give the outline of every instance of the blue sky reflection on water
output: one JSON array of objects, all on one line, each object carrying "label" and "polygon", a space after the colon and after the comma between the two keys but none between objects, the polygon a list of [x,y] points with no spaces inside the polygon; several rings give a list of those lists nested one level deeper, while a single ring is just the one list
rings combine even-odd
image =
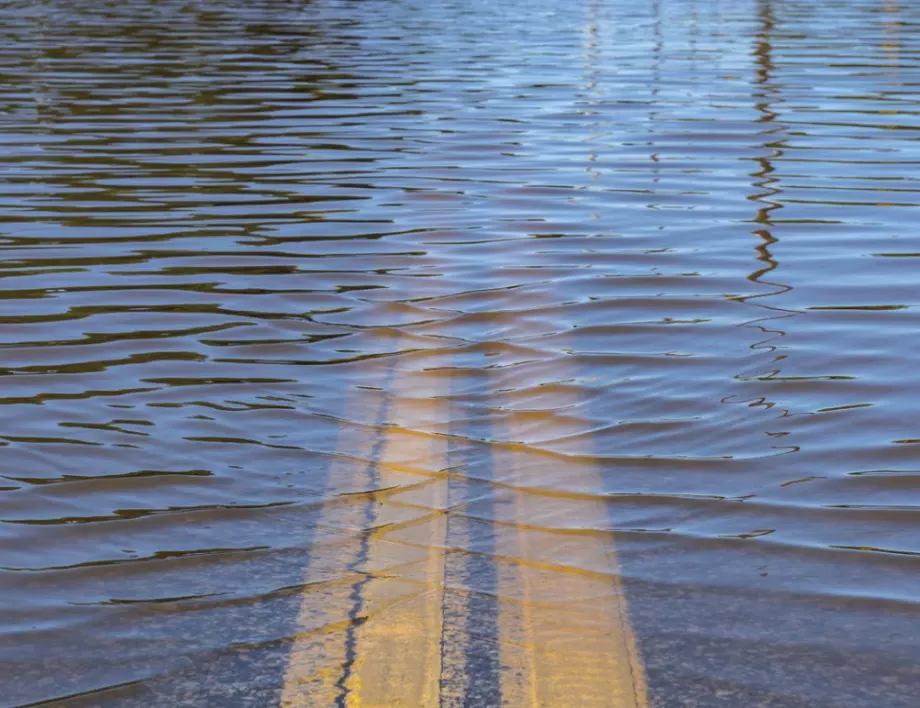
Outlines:
[{"label": "blue sky reflection on water", "polygon": [[[0,27],[0,553],[2,706],[299,705],[298,680],[333,705],[353,702],[378,628],[397,624],[373,603],[397,585],[440,653],[424,653],[427,705],[516,705],[525,691],[511,669],[539,661],[508,648],[558,629],[556,651],[584,621],[585,596],[595,594],[597,624],[627,617],[622,661],[641,661],[630,700],[661,706],[913,706],[918,683],[917,524],[920,488],[917,366],[918,47],[919,5],[882,0],[445,1],[65,2],[3,2]],[[567,624],[550,625],[542,586],[565,588]],[[624,706],[599,689],[581,703]],[[303,636],[324,636],[322,661]],[[573,653],[568,668],[596,670]]]}]

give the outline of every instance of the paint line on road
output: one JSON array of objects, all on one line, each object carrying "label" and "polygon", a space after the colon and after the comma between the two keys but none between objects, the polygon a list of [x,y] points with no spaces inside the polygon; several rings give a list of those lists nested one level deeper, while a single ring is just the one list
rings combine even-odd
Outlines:
[{"label": "paint line on road", "polygon": [[[531,493],[527,485],[546,484],[545,478],[532,479],[533,470],[545,469],[546,454],[519,442],[527,435],[512,407],[508,407],[501,429],[502,441],[493,446],[492,468],[502,471],[503,488],[495,490],[502,502],[498,545],[499,589],[504,599],[500,614],[502,658],[502,697],[504,706],[571,708],[649,708],[645,671],[630,622],[608,510],[600,491],[603,487],[590,436],[578,436],[570,459],[557,473],[568,489],[592,491],[586,495]],[[581,401],[559,401],[559,405],[574,406]],[[558,377],[569,376],[562,365]]]},{"label": "paint line on road", "polygon": [[[336,447],[354,457],[367,459],[365,466],[350,464],[334,469],[329,477],[342,491],[362,491],[371,487],[388,491],[364,500],[357,494],[353,505],[330,504],[319,525],[339,529],[343,540],[340,552],[313,562],[307,572],[308,583],[298,618],[299,633],[291,651],[281,699],[282,708],[306,706],[342,706],[346,708],[369,708],[379,706],[438,706],[440,691],[446,529],[448,436],[423,429],[450,420],[444,395],[449,379],[439,373],[416,369],[394,369],[386,392],[379,396],[377,418],[383,423],[374,431],[344,426]],[[354,575],[354,583],[321,584],[319,592],[313,582],[315,574],[334,574]],[[366,406],[366,399],[357,388],[347,407]]]},{"label": "paint line on road", "polygon": [[[337,440],[326,504],[318,528],[281,698],[282,708],[309,706],[437,708],[467,705],[473,692],[500,700],[500,706],[531,708],[649,708],[644,668],[629,617],[599,465],[590,435],[567,438],[564,455],[528,446],[524,421],[533,425],[534,415],[518,416],[512,407],[500,408],[500,377],[491,378],[494,400],[489,407],[488,440],[451,434],[450,370],[424,367],[425,356],[393,357],[384,386],[371,394],[357,387],[350,396]],[[487,636],[478,637],[467,599],[477,593],[474,578],[462,575],[474,558],[495,568],[492,594],[496,619]],[[464,503],[450,510],[449,481],[459,488],[474,481],[490,485],[488,512],[481,518]],[[487,554],[449,546],[466,538],[469,523],[491,526]],[[470,661],[472,634],[477,634],[475,651],[493,653],[496,670],[485,677],[466,675],[483,662]],[[451,465],[466,454],[492,469],[467,478],[468,471]],[[448,537],[450,515],[462,531]],[[549,457],[558,457],[560,467],[547,470]],[[555,425],[552,412],[546,412],[548,427]],[[482,679],[498,685],[484,688]]]}]

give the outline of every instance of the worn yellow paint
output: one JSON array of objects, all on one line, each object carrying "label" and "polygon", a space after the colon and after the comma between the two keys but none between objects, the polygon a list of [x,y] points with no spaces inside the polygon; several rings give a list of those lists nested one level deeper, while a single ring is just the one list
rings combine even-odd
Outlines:
[{"label": "worn yellow paint", "polygon": [[[548,480],[529,477],[531,469],[546,468],[547,456],[522,444],[497,445],[493,463],[511,485],[502,491],[504,528],[498,550],[501,558],[499,575],[502,682],[502,699],[505,706],[568,708],[647,708],[649,704],[644,669],[629,619],[614,543],[608,515],[602,499],[591,494],[558,494],[526,488]],[[597,469],[588,450],[574,450],[567,464],[565,455],[557,459],[558,475],[568,488],[598,491],[601,487]],[[521,437],[511,415],[503,430],[507,442]]]},{"label": "worn yellow paint", "polygon": [[[344,698],[345,706],[365,708],[389,706],[438,706],[439,700],[447,491],[447,437],[437,432],[438,423],[448,421],[447,404],[442,396],[448,381],[442,373],[413,367],[411,362],[398,362],[387,396],[377,395],[376,405],[385,425],[356,431],[345,425],[336,446],[351,457],[331,470],[330,481],[342,492],[365,490],[373,472],[378,493],[369,501],[367,495],[341,496],[327,508],[319,526],[341,542],[339,546],[316,544],[298,621],[301,630],[291,652],[281,699],[282,707],[333,706]],[[347,406],[367,406],[367,395],[357,388]],[[332,575],[334,580],[316,583],[316,576]],[[372,462],[355,466],[354,457]]]},{"label": "worn yellow paint", "polygon": [[[334,496],[324,512],[298,620],[301,631],[292,650],[281,701],[283,708],[336,705],[337,700],[352,708],[426,708],[440,705],[443,656],[459,656],[456,652],[443,653],[445,589],[444,582],[447,524],[448,437],[443,433],[450,418],[445,371],[424,371],[424,357],[399,357],[389,394],[376,394],[376,415],[385,425],[343,426],[336,448],[347,455],[329,477],[340,492],[366,491],[373,470],[377,490],[369,508],[367,495]],[[602,486],[589,435],[569,437],[565,455],[552,455],[521,442],[535,423],[531,414],[524,425],[510,407],[493,428],[491,462],[494,481],[495,562],[498,570],[499,656],[502,705],[529,708],[649,708],[643,665],[630,624],[609,520],[603,499],[595,494]],[[373,419],[365,394],[356,394],[347,407],[363,406],[365,420]],[[560,425],[549,411],[542,422],[550,431]],[[563,486],[584,493],[554,493]],[[374,466],[356,464],[356,460],[373,460]],[[359,622],[348,620],[357,610]],[[462,667],[451,667],[454,677]]]},{"label": "worn yellow paint", "polygon": [[[503,604],[500,619],[502,638],[502,692],[504,705],[515,706],[642,708],[648,705],[644,673],[634,637],[629,624],[623,590],[616,578],[617,566],[611,553],[598,547],[609,545],[609,539],[575,535],[568,539],[557,531],[530,529],[524,526],[544,500],[536,503],[523,492],[518,492],[513,502],[520,524],[507,552],[515,557],[501,573]],[[573,552],[580,562],[593,553],[595,561],[600,560],[607,571],[585,572],[566,566],[566,552]],[[554,559],[553,563],[541,563],[541,558]]]}]

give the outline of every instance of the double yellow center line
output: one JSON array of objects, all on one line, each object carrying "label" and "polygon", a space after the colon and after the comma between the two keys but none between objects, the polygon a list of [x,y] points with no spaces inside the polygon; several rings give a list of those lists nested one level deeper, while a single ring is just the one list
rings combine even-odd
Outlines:
[{"label": "double yellow center line", "polygon": [[[462,653],[450,644],[470,638],[445,626],[445,607],[470,588],[448,587],[448,518],[462,518],[465,507],[448,508],[448,492],[452,477],[448,455],[460,445],[486,445],[448,434],[453,413],[450,395],[450,369],[425,367],[426,354],[417,352],[369,362],[368,367],[388,366],[386,389],[353,388],[345,408],[377,424],[342,424],[329,479],[328,502],[319,521],[281,698],[281,708],[316,706],[423,708],[463,704],[453,683],[459,674],[469,687],[476,679],[455,663]],[[516,442],[524,436],[516,415],[497,416],[488,456],[495,493],[491,523],[494,529],[495,598],[498,636],[494,638],[500,706],[645,708],[648,704],[644,672],[628,618],[612,536],[596,530],[610,526],[602,501],[532,491],[540,480],[528,477],[535,461],[545,462],[545,454]],[[585,463],[591,455],[579,455],[569,472],[578,488],[601,489],[597,469]],[[561,528],[577,518],[578,529]]]}]

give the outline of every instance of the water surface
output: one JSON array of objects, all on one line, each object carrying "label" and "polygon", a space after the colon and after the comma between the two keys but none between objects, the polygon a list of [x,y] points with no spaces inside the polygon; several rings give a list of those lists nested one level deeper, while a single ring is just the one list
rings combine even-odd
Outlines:
[{"label": "water surface", "polygon": [[[914,706],[920,683],[920,425],[917,421],[920,122],[920,5],[890,0],[543,0],[191,1],[19,0],[0,3],[0,549],[2,706],[307,706],[290,689],[311,608],[324,608],[352,628],[371,615],[366,596],[379,577],[423,583],[419,603],[439,592],[440,705],[521,705],[504,679],[508,607],[528,607],[517,573],[539,561],[581,578],[606,576],[624,596],[653,706]],[[344,706],[361,658],[346,627],[345,658],[321,683]],[[420,580],[396,547],[440,559]]]}]

